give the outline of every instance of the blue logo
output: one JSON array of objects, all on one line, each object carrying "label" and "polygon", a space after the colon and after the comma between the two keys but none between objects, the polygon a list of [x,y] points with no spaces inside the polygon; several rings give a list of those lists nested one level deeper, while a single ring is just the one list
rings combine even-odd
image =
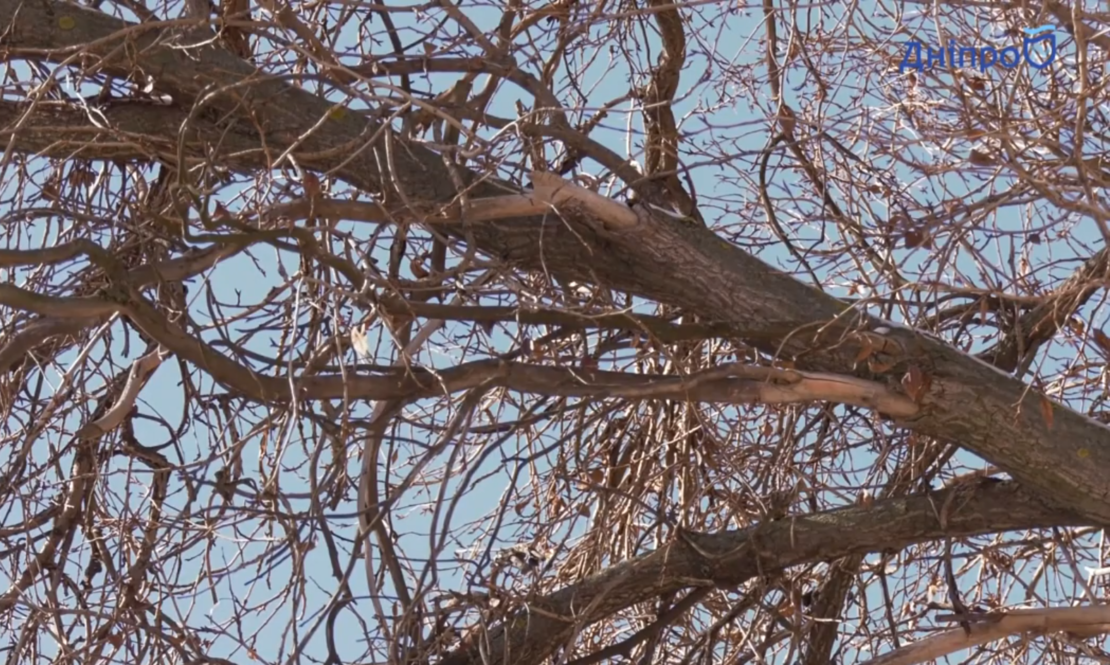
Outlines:
[{"label": "blue logo", "polygon": [[1056,26],[1050,25],[1044,25],[1034,28],[1024,28],[1022,29],[1025,34],[1031,36],[1047,31],[1054,31]]},{"label": "blue logo", "polygon": [[[1055,25],[1043,25],[1032,28],[1023,28],[1024,37],[1020,50],[1016,45],[998,49],[993,46],[975,47],[960,47],[951,42],[947,48],[934,49],[915,40],[907,42],[905,55],[899,66],[900,74],[907,69],[919,71],[931,69],[937,65],[962,68],[967,67],[978,68],[982,72],[991,67],[999,64],[1006,69],[1013,69],[1019,66],[1023,59],[1030,67],[1041,71],[1055,60],[1056,52]],[[1047,57],[1039,61],[1031,56],[1031,49],[1038,44],[1049,47]],[[923,45],[925,54],[923,59],[922,52]],[[911,55],[916,59],[911,62]]]}]

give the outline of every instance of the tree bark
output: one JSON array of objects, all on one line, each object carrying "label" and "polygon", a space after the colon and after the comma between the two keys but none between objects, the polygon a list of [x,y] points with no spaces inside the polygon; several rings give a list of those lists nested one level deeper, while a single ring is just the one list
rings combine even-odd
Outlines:
[{"label": "tree bark", "polygon": [[869,507],[853,507],[776,521],[741,530],[712,534],[689,534],[659,550],[619,564],[536,601],[529,609],[507,619],[489,633],[488,660],[484,660],[477,647],[465,645],[438,665],[467,665],[471,663],[539,663],[581,626],[653,598],[688,587],[733,588],[759,575],[773,574],[791,566],[890,549],[898,549],[948,535],[955,537],[1030,528],[1081,524],[1083,519],[1047,506],[1012,482],[986,482],[972,494],[943,529],[936,513],[949,494],[949,490],[932,496],[918,496],[880,501]]},{"label": "tree bark", "polygon": [[[854,313],[841,301],[781,273],[703,228],[652,217],[632,229],[608,232],[599,221],[570,215],[485,222],[468,230],[481,250],[522,269],[543,269],[563,279],[596,282],[736,326],[737,334],[754,346],[806,369],[841,373],[897,385],[912,366],[932,380],[921,400],[923,415],[897,423],[922,434],[957,443],[1002,468],[1056,505],[1072,508],[1097,524],[1110,524],[1110,483],[1102,469],[1110,468],[1110,430],[1091,419],[1049,401],[1018,380],[932,338]],[[0,25],[4,25],[5,58],[64,60],[81,51],[80,63],[120,77],[148,76],[155,91],[172,96],[178,111],[153,106],[130,109],[130,130],[145,126],[144,137],[134,137],[134,155],[151,154],[141,141],[178,138],[180,125],[170,121],[192,106],[185,119],[193,129],[179,134],[187,147],[209,141],[207,131],[228,130],[210,146],[234,168],[262,167],[267,156],[293,151],[302,166],[328,172],[378,195],[387,207],[401,205],[397,184],[409,200],[448,203],[458,196],[440,155],[418,144],[403,142],[358,112],[335,110],[335,105],[276,78],[268,78],[228,52],[212,47],[170,48],[174,35],[165,24],[136,26],[78,5],[50,0],[0,0]],[[18,151],[39,151],[47,140],[65,140],[56,124],[52,138],[18,128],[7,105],[4,135]],[[520,191],[513,184],[468,174],[472,198]],[[860,331],[878,332],[882,349],[875,366],[856,362],[865,343]],[[75,133],[101,133],[86,122]],[[457,226],[445,226],[443,231],[460,235]],[[267,153],[262,147],[259,131],[265,131]],[[38,123],[34,110],[27,123]],[[125,156],[117,143],[115,157]]]}]

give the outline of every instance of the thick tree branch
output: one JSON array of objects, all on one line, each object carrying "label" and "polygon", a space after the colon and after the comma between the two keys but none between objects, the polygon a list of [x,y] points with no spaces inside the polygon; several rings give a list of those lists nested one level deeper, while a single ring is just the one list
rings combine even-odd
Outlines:
[{"label": "thick tree branch", "polygon": [[474,645],[466,644],[439,664],[454,665],[540,662],[577,629],[653,597],[691,587],[735,587],[757,576],[810,562],[887,549],[896,549],[944,536],[958,537],[1059,525],[1081,525],[1084,520],[1066,511],[1050,508],[1011,482],[985,483],[948,521],[947,531],[940,525],[935,506],[943,505],[948,492],[877,502],[871,507],[853,507],[766,523],[747,529],[716,534],[689,534],[652,553],[622,563],[539,600],[493,629],[484,657]]},{"label": "thick tree branch", "polygon": [[[886,339],[901,352],[865,368],[857,361],[863,344],[854,329],[879,330],[885,323],[851,314],[843,303],[768,266],[707,230],[667,219],[651,218],[627,230],[611,230],[578,215],[563,220],[548,218],[515,219],[478,225],[471,232],[481,249],[525,269],[544,269],[565,279],[603,282],[607,287],[683,307],[694,313],[741,327],[747,341],[770,353],[792,358],[799,368],[853,374],[860,378],[899,381],[914,366],[932,379],[923,398],[924,414],[904,423],[921,434],[959,443],[1014,475],[1055,503],[1074,507],[1095,522],[1110,523],[1110,482],[1101,470],[1110,466],[1110,429],[1032,392],[1028,386],[934,339],[905,329],[887,327]],[[353,184],[381,194],[390,205],[396,183],[411,200],[447,203],[457,196],[440,156],[415,143],[392,152],[393,160],[375,158],[378,125],[355,113],[335,113],[333,104],[276,79],[261,76],[247,64],[216,48],[175,49],[162,43],[150,27],[138,28],[90,9],[62,2],[1,0],[0,23],[11,26],[7,36],[8,57],[62,58],[81,48],[102,58],[95,63],[105,72],[125,76],[140,68],[152,77],[155,88],[186,104],[194,100],[240,118],[252,113],[258,124],[242,122],[243,133],[263,125],[272,152],[293,150],[302,165],[333,173]],[[507,184],[471,175],[472,198],[520,192]],[[73,19],[73,30],[57,30],[52,22],[65,15]],[[384,179],[378,164],[392,164],[392,172]]]},{"label": "thick tree branch", "polygon": [[1087,637],[1110,632],[1110,606],[1097,606],[1034,608],[986,613],[971,617],[970,633],[961,628],[948,631],[906,646],[868,661],[863,665],[913,665],[942,658],[946,655],[1022,633],[1047,634],[1064,631],[1072,633],[1077,637]]},{"label": "thick tree branch", "polygon": [[1103,248],[1088,259],[1062,284],[1046,297],[1043,302],[1018,317],[1015,328],[1007,333],[996,345],[980,354],[979,357],[1004,370],[1013,371],[1018,368],[1019,362],[1034,355],[1039,348],[1052,339],[1074,313],[1081,308],[1102,285],[1108,270],[1108,250]]},{"label": "thick tree branch", "polygon": [[687,377],[653,377],[637,374],[529,365],[494,360],[480,361],[445,370],[400,369],[389,376],[314,376],[290,377],[261,375],[219,353],[208,344],[192,336],[158,312],[154,305],[133,291],[118,303],[98,298],[54,298],[9,285],[0,285],[0,304],[56,317],[124,314],[147,335],[183,359],[209,372],[216,381],[239,393],[264,402],[289,402],[291,385],[299,384],[298,399],[358,398],[375,400],[424,398],[469,389],[488,383],[513,390],[565,397],[696,400],[737,404],[830,401],[875,409],[893,417],[911,417],[920,410],[913,401],[879,383],[850,377],[734,364],[725,365]]}]

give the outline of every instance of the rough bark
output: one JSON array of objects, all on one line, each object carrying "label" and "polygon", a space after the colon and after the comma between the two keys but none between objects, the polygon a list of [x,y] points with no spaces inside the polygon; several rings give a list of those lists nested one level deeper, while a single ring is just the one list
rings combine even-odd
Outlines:
[{"label": "rough bark", "polygon": [[[539,663],[572,634],[575,628],[657,596],[692,586],[735,587],[761,574],[770,574],[798,564],[908,546],[946,535],[962,536],[1054,525],[1074,525],[1083,522],[1066,512],[1046,507],[1037,499],[1011,482],[987,483],[980,487],[948,522],[948,531],[941,528],[937,513],[948,492],[877,502],[870,508],[856,507],[777,521],[747,529],[714,534],[690,534],[655,552],[619,564],[535,602],[531,608],[506,621],[489,635],[488,663]],[[484,661],[476,648],[463,648],[442,661],[439,665],[459,665]]]},{"label": "rough bark", "polygon": [[[521,268],[544,269],[562,278],[594,281],[737,326],[745,340],[769,353],[793,360],[799,368],[837,372],[896,384],[912,364],[932,378],[923,400],[924,414],[902,424],[920,433],[960,444],[1006,470],[1048,500],[1074,509],[1098,524],[1110,523],[1110,484],[1101,470],[1110,465],[1110,430],[1095,421],[1048,401],[1023,383],[943,343],[905,329],[888,330],[877,371],[856,362],[861,344],[853,329],[879,329],[884,322],[847,315],[845,304],[772,268],[703,228],[652,218],[632,230],[608,232],[590,220],[551,217],[488,222],[471,229],[480,249]],[[458,195],[439,155],[415,143],[384,153],[380,125],[355,112],[336,113],[331,103],[278,79],[266,77],[225,51],[213,48],[169,48],[173,36],[146,25],[138,27],[86,8],[64,2],[0,0],[0,25],[4,25],[6,57],[63,60],[81,50],[83,66],[123,77],[143,72],[157,91],[171,95],[181,108],[197,102],[189,117],[223,130],[224,117],[234,118],[231,135],[242,138],[264,130],[270,158],[292,148],[301,164],[334,174],[350,183],[380,194],[388,205],[397,206],[400,200],[390,183],[399,183],[411,200],[449,202]],[[165,121],[172,113],[152,107],[135,113],[164,114],[162,127],[146,116],[132,122],[151,126],[150,136],[176,136],[179,127]],[[226,160],[240,169],[263,164],[267,156],[258,142]],[[513,190],[511,184],[472,176],[471,197],[497,195]],[[10,123],[4,133],[18,151],[37,151],[48,138],[21,135]],[[384,180],[378,165],[387,163],[392,172]],[[215,156],[228,155],[226,138]]]}]

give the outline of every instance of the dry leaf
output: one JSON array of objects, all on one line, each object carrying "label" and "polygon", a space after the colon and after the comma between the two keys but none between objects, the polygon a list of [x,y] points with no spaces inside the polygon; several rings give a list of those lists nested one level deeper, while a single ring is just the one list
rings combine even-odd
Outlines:
[{"label": "dry leaf", "polygon": [[931,378],[926,374],[916,365],[911,365],[902,379],[902,384],[907,393],[914,401],[919,403],[925,395],[931,385]]},{"label": "dry leaf", "polygon": [[83,168],[73,168],[69,173],[67,178],[70,184],[74,186],[83,186],[91,184],[94,180],[94,176],[91,171]]},{"label": "dry leaf", "polygon": [[801,52],[801,40],[791,40],[789,48],[785,59],[784,64],[788,64],[794,60]]},{"label": "dry leaf", "polygon": [[869,335],[860,335],[859,337],[861,342],[860,349],[854,361],[856,365],[870,357],[874,352],[874,344]]},{"label": "dry leaf", "polygon": [[1110,354],[1110,338],[1100,329],[1093,329],[1093,337],[1096,344],[1104,353]]},{"label": "dry leaf", "polygon": [[866,489],[861,491],[857,497],[857,504],[865,508],[871,508],[874,504],[874,496]]},{"label": "dry leaf", "polygon": [[974,165],[987,166],[995,164],[995,159],[992,155],[985,151],[977,149],[974,149],[970,151],[968,158],[968,162]]},{"label": "dry leaf", "polygon": [[1042,395],[1040,404],[1042,413],[1048,429],[1052,429],[1054,421],[1053,403],[1048,398]]},{"label": "dry leaf", "polygon": [[59,200],[59,190],[58,185],[54,180],[50,180],[41,187],[41,193],[42,197],[48,200],[55,201]]},{"label": "dry leaf", "polygon": [[212,216],[213,221],[218,222],[228,222],[231,218],[231,214],[218,200],[215,204],[215,210]]},{"label": "dry leaf", "polygon": [[915,229],[905,232],[904,237],[904,248],[914,248],[919,247],[925,244],[927,236],[923,231]]},{"label": "dry leaf", "polygon": [[365,331],[365,325],[351,328],[350,335],[351,343],[357,354],[362,358],[367,358],[371,355]]},{"label": "dry leaf", "polygon": [[778,115],[778,123],[783,134],[787,136],[792,136],[796,126],[796,119],[791,109],[786,106],[782,106]]},{"label": "dry leaf", "polygon": [[306,170],[303,174],[303,185],[306,197],[312,199],[319,197],[322,191],[321,183],[316,174]]}]

